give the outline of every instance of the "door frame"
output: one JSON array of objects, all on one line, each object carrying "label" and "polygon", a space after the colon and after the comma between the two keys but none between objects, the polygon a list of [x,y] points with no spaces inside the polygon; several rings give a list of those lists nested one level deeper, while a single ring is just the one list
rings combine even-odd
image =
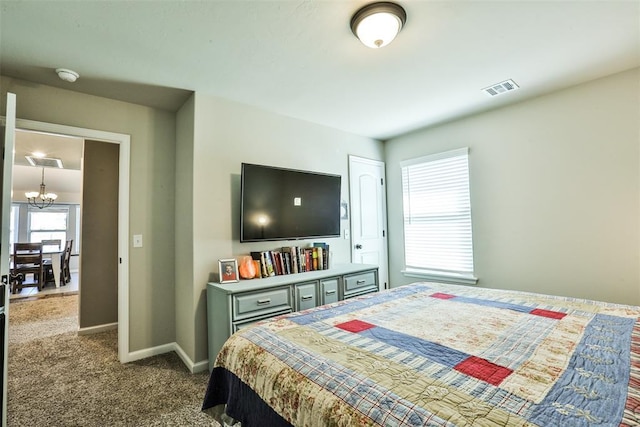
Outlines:
[{"label": "door frame", "polygon": [[132,360],[130,356],[129,347],[129,251],[128,243],[129,223],[130,139],[130,135],[98,130],[20,119],[16,119],[16,129],[35,131],[72,136],[104,142],[119,144],[118,225],[118,254],[119,258],[118,275],[118,358],[121,363],[126,363]]},{"label": "door frame", "polygon": [[[1,147],[3,164],[2,173],[2,196],[0,213],[1,239],[2,243],[0,244],[2,256],[0,260],[0,273],[8,278],[10,272],[8,243],[9,239],[9,221],[11,205],[11,188],[13,162],[14,158],[16,105],[16,94],[7,91],[6,96],[6,116],[2,118],[0,131],[3,132],[4,141]],[[7,279],[2,297],[3,301],[2,313],[4,317],[2,321],[3,346],[2,351],[2,392],[0,412],[0,423],[3,427],[7,426],[8,378],[9,310],[9,303],[10,283]]]}]

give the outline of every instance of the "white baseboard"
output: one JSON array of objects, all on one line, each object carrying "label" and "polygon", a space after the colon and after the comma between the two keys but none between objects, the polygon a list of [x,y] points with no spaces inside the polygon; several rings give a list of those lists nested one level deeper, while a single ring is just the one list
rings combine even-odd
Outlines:
[{"label": "white baseboard", "polygon": [[128,360],[125,362],[131,362],[158,355],[163,354],[170,352],[174,350],[174,343],[170,343],[137,351],[128,353]]},{"label": "white baseboard", "polygon": [[208,359],[195,363],[191,373],[197,373],[201,372],[208,371]]},{"label": "white baseboard", "polygon": [[193,362],[184,351],[177,343],[173,343],[175,346],[174,350],[178,355],[190,371],[192,373],[197,373],[202,372],[208,369],[208,360],[201,361],[196,363]]},{"label": "white baseboard", "polygon": [[99,333],[111,330],[117,329],[118,323],[116,322],[117,323],[113,323],[95,326],[91,327],[81,328],[78,331],[78,335],[87,335]]},{"label": "white baseboard", "polygon": [[129,353],[126,361],[120,361],[123,363],[131,362],[158,355],[168,353],[172,351],[175,351],[182,361],[184,363],[191,373],[199,373],[208,370],[208,360],[201,361],[196,363],[193,362],[184,351],[176,342],[170,343]]}]

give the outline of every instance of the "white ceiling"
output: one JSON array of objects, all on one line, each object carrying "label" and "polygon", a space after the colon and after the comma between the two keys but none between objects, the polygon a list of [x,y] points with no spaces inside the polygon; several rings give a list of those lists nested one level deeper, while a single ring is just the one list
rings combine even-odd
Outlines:
[{"label": "white ceiling", "polygon": [[17,130],[16,133],[14,153],[14,165],[31,166],[25,156],[31,156],[37,152],[41,153],[44,158],[49,158],[60,159],[64,169],[80,170],[82,165],[82,160],[84,144],[83,138],[74,137],[50,134],[32,131]]},{"label": "white ceiling", "polygon": [[[407,25],[393,43],[377,51],[365,47],[351,34],[349,19],[366,1],[315,0],[235,1],[4,1],[0,3],[1,74],[176,111],[193,90],[365,136],[384,139],[447,120],[532,97],[603,76],[640,66],[640,1],[432,1],[398,0],[407,12]],[[510,78],[521,86],[521,90],[491,99],[480,89]],[[80,78],[74,85],[58,80],[53,71],[60,66],[80,72]]]},{"label": "white ceiling", "polygon": [[[76,170],[49,168],[45,168],[45,179],[46,191],[55,193],[59,195],[65,195],[59,200],[68,202],[71,197],[75,201],[80,198],[82,181],[82,171]],[[40,184],[42,180],[42,168],[38,168],[29,166],[14,165],[12,181],[13,201],[24,201],[23,193],[27,192],[40,190]]]},{"label": "white ceiling", "polygon": [[31,155],[35,152],[39,152],[48,158],[60,158],[63,163],[63,169],[49,167],[45,168],[45,182],[47,190],[69,198],[72,194],[78,197],[81,191],[82,177],[81,171],[84,142],[82,138],[55,135],[37,132],[17,130],[16,133],[14,153],[14,162],[12,178],[12,188],[15,200],[22,200],[22,193],[29,191],[38,191],[42,178],[42,172],[43,168],[31,166],[26,159],[25,155]]}]

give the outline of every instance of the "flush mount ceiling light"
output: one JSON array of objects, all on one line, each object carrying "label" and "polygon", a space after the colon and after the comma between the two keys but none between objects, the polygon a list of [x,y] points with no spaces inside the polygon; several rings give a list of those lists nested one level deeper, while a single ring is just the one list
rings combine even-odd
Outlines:
[{"label": "flush mount ceiling light", "polygon": [[352,31],[365,46],[372,48],[379,48],[385,46],[393,41],[404,25],[406,21],[406,13],[404,9],[397,4],[389,2],[377,2],[365,6],[358,10],[353,16],[351,20],[351,27]]},{"label": "flush mount ceiling light", "polygon": [[74,82],[79,78],[79,74],[77,72],[67,69],[61,68],[57,68],[56,71],[60,79],[61,79],[68,82]]}]

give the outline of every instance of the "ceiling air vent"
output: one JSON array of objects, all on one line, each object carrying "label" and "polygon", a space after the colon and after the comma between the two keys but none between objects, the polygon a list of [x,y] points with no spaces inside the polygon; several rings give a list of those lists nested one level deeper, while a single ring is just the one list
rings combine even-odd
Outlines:
[{"label": "ceiling air vent", "polygon": [[43,167],[63,168],[63,164],[61,159],[57,158],[38,157],[32,156],[24,156],[27,160],[32,166]]},{"label": "ceiling air vent", "polygon": [[519,88],[519,87],[513,80],[509,79],[500,83],[492,85],[492,86],[482,89],[486,93],[491,96],[495,96],[515,90]]}]

